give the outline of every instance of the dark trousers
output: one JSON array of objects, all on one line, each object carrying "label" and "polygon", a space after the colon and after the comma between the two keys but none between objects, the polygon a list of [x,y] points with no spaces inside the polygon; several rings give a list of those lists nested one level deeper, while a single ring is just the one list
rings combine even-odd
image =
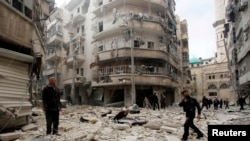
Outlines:
[{"label": "dark trousers", "polygon": [[201,110],[202,109],[203,109],[205,106],[207,110],[208,108],[208,104],[202,104]]},{"label": "dark trousers", "polygon": [[242,104],[240,104],[240,110],[244,110],[244,105]]},{"label": "dark trousers", "polygon": [[[52,134],[50,133],[55,134],[59,133],[58,132],[59,118],[59,111],[48,111],[44,114],[46,114],[46,130],[47,128],[46,134]],[[53,127],[53,131],[52,129]]]},{"label": "dark trousers", "polygon": [[158,110],[160,110],[158,102],[154,102],[153,105],[153,110],[157,109],[156,108],[157,105]]},{"label": "dark trousers", "polygon": [[189,127],[191,127],[197,134],[197,136],[201,136],[202,134],[200,130],[194,125],[193,121],[195,117],[195,113],[193,112],[189,112],[191,113],[186,113],[186,120],[184,124],[184,130],[183,139],[187,139],[189,135]]}]

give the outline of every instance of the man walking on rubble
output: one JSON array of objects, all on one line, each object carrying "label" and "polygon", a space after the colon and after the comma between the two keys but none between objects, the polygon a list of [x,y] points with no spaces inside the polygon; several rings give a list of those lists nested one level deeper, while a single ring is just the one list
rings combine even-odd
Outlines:
[{"label": "man walking on rubble", "polygon": [[238,102],[240,106],[240,110],[244,110],[244,106],[246,103],[244,97],[240,96],[238,100]]},{"label": "man walking on rubble", "polygon": [[183,136],[181,140],[184,141],[186,141],[188,139],[189,133],[189,127],[191,127],[197,134],[197,139],[199,139],[204,136],[203,135],[201,131],[194,125],[193,121],[195,117],[196,112],[195,112],[197,107],[198,113],[197,118],[199,119],[201,118],[200,113],[201,115],[201,108],[197,100],[189,95],[188,91],[186,90],[185,89],[182,93],[182,94],[184,97],[180,103],[179,102],[179,106],[182,106],[184,111],[185,113],[186,111],[186,120],[184,124],[184,132]]}]

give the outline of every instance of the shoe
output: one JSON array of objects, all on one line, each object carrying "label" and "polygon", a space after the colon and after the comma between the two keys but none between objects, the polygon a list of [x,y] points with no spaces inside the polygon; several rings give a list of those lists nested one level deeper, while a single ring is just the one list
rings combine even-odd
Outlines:
[{"label": "shoe", "polygon": [[202,134],[199,135],[195,138],[199,139],[205,136]]}]

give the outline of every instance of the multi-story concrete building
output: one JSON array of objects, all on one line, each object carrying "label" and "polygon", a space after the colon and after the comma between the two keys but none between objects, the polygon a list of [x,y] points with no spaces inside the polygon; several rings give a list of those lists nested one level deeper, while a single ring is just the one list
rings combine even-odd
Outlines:
[{"label": "multi-story concrete building", "polygon": [[90,85],[91,75],[89,64],[90,59],[92,54],[91,49],[91,22],[92,14],[89,9],[90,7],[90,0],[72,0],[63,6],[64,10],[64,24],[65,30],[64,35],[64,40],[66,43],[65,47],[66,51],[65,63],[62,67],[62,79],[65,97],[71,99],[73,104],[88,104],[88,97],[90,94],[89,89],[90,91]]},{"label": "multi-story concrete building", "polygon": [[43,63],[43,58],[45,49],[44,46],[46,34],[45,35],[46,27],[45,21],[49,15],[50,10],[53,9],[53,3],[49,3],[45,0],[24,1],[22,0],[0,0],[0,70],[0,120],[1,118],[0,127],[0,132],[8,128],[17,127],[28,123],[29,116],[31,116],[31,103],[34,98],[33,92],[35,93],[36,89],[32,89],[38,85],[32,81],[37,82],[40,78],[40,70]]},{"label": "multi-story concrete building", "polygon": [[[176,16],[177,26],[177,36],[179,40],[180,55],[180,59],[183,61],[180,61],[180,66],[183,66],[180,68],[182,73],[180,76],[181,76],[181,81],[179,83],[180,88],[191,91],[191,82],[190,84],[191,78],[191,73],[189,63],[189,52],[188,35],[188,25],[186,20],[182,20],[181,22],[178,16]],[[182,95],[177,95],[180,96],[175,98],[179,99],[181,96]]]},{"label": "multi-story concrete building", "polygon": [[225,36],[227,36],[226,44],[228,49],[229,63],[230,65],[231,77],[230,77],[233,85],[238,94],[238,95],[242,95],[246,96],[249,95],[250,89],[250,60],[250,45],[249,33],[250,31],[250,15],[249,0],[243,0],[239,1],[237,0],[231,1],[233,0],[228,0],[225,4],[226,17],[225,30]]},{"label": "multi-story concrete building", "polygon": [[93,37],[93,52],[94,58],[91,65],[92,77],[92,81],[91,85],[93,89],[93,95],[97,94],[101,97],[104,104],[123,102],[126,107],[136,103],[140,106],[143,106],[143,102],[145,97],[149,98],[155,92],[159,98],[161,94],[165,94],[167,101],[167,105],[171,105],[175,100],[175,96],[179,89],[178,84],[180,71],[179,58],[178,42],[176,34],[176,22],[174,14],[175,6],[174,0],[165,1],[161,0],[148,1],[144,0],[127,0],[123,1],[119,0],[95,0],[94,5],[96,9],[94,11],[95,17],[93,20],[93,28],[94,32]]},{"label": "multi-story concrete building", "polygon": [[54,10],[50,12],[50,16],[48,20],[46,21],[47,27],[47,40],[45,58],[45,67],[43,70],[43,77],[44,75],[43,81],[41,86],[48,84],[48,78],[52,76],[56,78],[56,82],[59,89],[63,92],[63,85],[61,80],[61,76],[62,66],[64,62],[65,52],[63,47],[64,43],[64,37],[63,39],[64,34],[63,15],[63,10],[59,8],[55,8]]},{"label": "multi-story concrete building", "polygon": [[[168,106],[175,102],[177,96],[183,88],[179,83],[188,72],[187,60],[188,56],[187,36],[183,37],[187,32],[186,22],[180,23],[183,30],[178,31],[182,35],[177,38],[177,34],[176,30],[177,24],[174,13],[175,9],[175,4],[174,0],[158,0],[150,1],[142,0],[138,1],[126,0],[123,1],[119,0],[72,0],[61,7],[64,9],[64,28],[65,26],[64,37],[66,55],[63,60],[61,75],[61,81],[63,81],[64,92],[64,96],[72,99],[73,104],[83,104],[92,103],[104,105],[119,105],[129,106],[136,103],[140,106],[143,106],[144,97],[150,98],[153,93],[157,93],[159,100],[162,94],[166,96]],[[184,69],[187,73],[182,73],[182,65],[181,60],[182,55],[186,55],[186,59],[183,59]],[[181,38],[182,50],[180,50],[178,38]]]}]

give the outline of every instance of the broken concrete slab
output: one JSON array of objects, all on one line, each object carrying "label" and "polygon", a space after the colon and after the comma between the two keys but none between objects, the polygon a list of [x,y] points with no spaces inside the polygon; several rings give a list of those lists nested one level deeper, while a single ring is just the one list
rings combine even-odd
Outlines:
[{"label": "broken concrete slab", "polygon": [[13,132],[9,133],[4,133],[0,134],[0,140],[3,141],[8,141],[17,139],[22,135],[20,133],[16,132]]}]

